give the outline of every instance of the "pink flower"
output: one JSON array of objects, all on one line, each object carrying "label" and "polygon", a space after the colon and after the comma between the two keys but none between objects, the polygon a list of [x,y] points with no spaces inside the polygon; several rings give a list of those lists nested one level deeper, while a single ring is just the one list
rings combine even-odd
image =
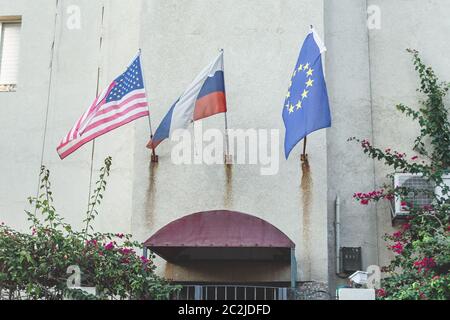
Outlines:
[{"label": "pink flower", "polygon": [[386,295],[386,291],[383,289],[381,288],[376,290],[376,295],[379,297],[385,297]]},{"label": "pink flower", "polygon": [[111,242],[106,245],[104,247],[105,250],[110,250],[114,249],[114,245],[113,242]]},{"label": "pink flower", "polygon": [[140,258],[142,263],[145,264],[147,264],[151,261],[144,256],[141,256]]},{"label": "pink flower", "polygon": [[401,244],[403,243],[398,242],[396,243],[392,246],[391,247],[392,251],[398,254],[402,254],[404,249],[403,245]]},{"label": "pink flower", "polygon": [[436,264],[433,258],[430,258],[426,257],[421,260],[416,261],[413,265],[417,268],[420,273],[423,269],[426,272],[432,268],[436,266]]},{"label": "pink flower", "polygon": [[394,198],[394,195],[390,194],[389,194],[385,196],[385,199],[390,201],[391,200],[395,199]]},{"label": "pink flower", "polygon": [[358,193],[356,193],[352,196],[355,198],[361,198],[363,194],[360,192]]},{"label": "pink flower", "polygon": [[394,233],[393,236],[395,239],[400,239],[402,235],[402,231],[398,231]]},{"label": "pink flower", "polygon": [[410,159],[413,161],[417,160],[418,158],[418,156],[414,156]]},{"label": "pink flower", "polygon": [[116,234],[116,238],[117,237],[121,239],[125,236],[124,235],[123,233],[120,233]]},{"label": "pink flower", "polygon": [[128,248],[121,248],[120,250],[119,248],[119,252],[124,255],[128,255],[135,252],[133,251],[135,250]]},{"label": "pink flower", "polygon": [[97,240],[95,239],[93,239],[86,242],[87,245],[97,246]]},{"label": "pink flower", "polygon": [[370,147],[370,142],[366,139],[365,139],[361,141],[361,144],[363,148],[367,148]]},{"label": "pink flower", "polygon": [[359,202],[363,205],[368,205],[369,204],[369,200],[365,199],[363,199]]},{"label": "pink flower", "polygon": [[410,205],[405,201],[401,201],[401,209],[406,211],[409,210]]}]

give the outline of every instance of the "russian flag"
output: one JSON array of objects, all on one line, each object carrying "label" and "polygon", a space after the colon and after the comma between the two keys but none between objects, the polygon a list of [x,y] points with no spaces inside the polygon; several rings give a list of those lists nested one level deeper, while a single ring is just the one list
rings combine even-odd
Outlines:
[{"label": "russian flag", "polygon": [[209,117],[219,113],[227,112],[224,80],[223,51],[221,51],[217,58],[200,73],[187,89],[171,107],[157,129],[151,141],[147,144],[147,148],[152,149],[156,148],[163,140],[170,137],[171,133],[177,129],[187,128],[191,122]]}]

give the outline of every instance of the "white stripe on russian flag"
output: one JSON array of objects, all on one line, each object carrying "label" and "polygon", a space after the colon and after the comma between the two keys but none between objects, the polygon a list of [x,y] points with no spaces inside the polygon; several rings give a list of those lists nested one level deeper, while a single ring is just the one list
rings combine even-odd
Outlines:
[{"label": "white stripe on russian flag", "polygon": [[221,52],[216,59],[201,72],[195,79],[188,88],[182,95],[173,110],[170,128],[170,135],[177,129],[187,128],[192,121],[193,121],[193,117],[196,101],[199,94],[203,85],[208,77],[213,77],[216,71],[223,71],[223,52]]}]

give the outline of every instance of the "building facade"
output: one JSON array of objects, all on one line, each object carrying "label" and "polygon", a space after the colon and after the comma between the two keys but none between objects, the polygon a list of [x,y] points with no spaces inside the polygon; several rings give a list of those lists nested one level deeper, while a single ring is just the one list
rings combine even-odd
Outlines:
[{"label": "building facade", "polygon": [[[382,239],[384,234],[393,230],[389,204],[361,206],[351,198],[354,192],[369,191],[386,182],[386,168],[367,158],[357,144],[346,142],[349,137],[367,138],[380,147],[390,147],[412,154],[411,146],[418,129],[395,111],[395,103],[417,105],[417,78],[405,48],[416,48],[444,80],[450,65],[443,52],[450,50],[446,35],[450,28],[450,2],[443,0],[425,1],[413,0],[319,0],[247,1],[155,0],[71,0],[0,0],[0,53],[2,61],[0,72],[0,176],[0,220],[19,229],[26,230],[27,197],[37,194],[39,169],[43,163],[51,170],[57,209],[69,223],[81,227],[90,189],[104,157],[113,156],[113,166],[104,200],[95,227],[100,231],[130,233],[142,243],[182,219],[181,231],[190,226],[192,233],[203,233],[189,217],[196,213],[230,215],[229,220],[249,227],[260,224],[289,248],[276,253],[246,244],[246,250],[223,249],[232,240],[244,238],[244,229],[238,235],[222,234],[222,242],[209,244],[220,251],[188,248],[184,255],[163,253],[156,258],[159,274],[184,284],[221,284],[288,287],[293,277],[297,287],[314,286],[334,294],[334,288],[346,282],[337,275],[335,222],[336,198],[340,199],[340,247],[361,248],[362,270],[371,265],[385,265],[391,258]],[[324,64],[333,121],[332,128],[313,133],[308,138],[309,165],[300,163],[301,143],[287,161],[281,147],[271,155],[279,160],[278,172],[272,175],[261,175],[262,164],[209,165],[205,164],[176,165],[170,155],[177,142],[165,141],[157,150],[159,162],[153,163],[145,146],[149,139],[149,124],[144,118],[113,131],[88,144],[62,162],[54,149],[95,96],[97,85],[104,88],[120,73],[140,47],[154,130],[175,100],[202,68],[210,62],[220,49],[224,49],[228,127],[234,129],[279,130],[278,145],[282,146],[284,130],[281,111],[290,76],[309,25],[313,25],[327,46]],[[222,113],[190,127],[194,139],[206,129],[224,130],[224,118]],[[185,234],[178,242],[199,243]],[[263,238],[266,233],[256,228],[255,234]],[[243,223],[242,217],[254,219]]]}]

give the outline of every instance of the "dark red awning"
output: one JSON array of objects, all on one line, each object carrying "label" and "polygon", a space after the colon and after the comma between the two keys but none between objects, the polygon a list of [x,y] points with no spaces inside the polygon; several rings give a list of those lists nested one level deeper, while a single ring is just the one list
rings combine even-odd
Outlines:
[{"label": "dark red awning", "polygon": [[[220,210],[216,211],[202,212],[183,217],[170,223],[158,231],[143,244],[167,260],[188,259],[228,259],[271,260],[281,256],[288,258],[290,254],[290,249],[295,247],[294,243],[280,230],[268,222],[254,216],[238,212]],[[255,250],[255,248],[265,249],[267,250]],[[216,251],[221,247],[223,251]]]}]

